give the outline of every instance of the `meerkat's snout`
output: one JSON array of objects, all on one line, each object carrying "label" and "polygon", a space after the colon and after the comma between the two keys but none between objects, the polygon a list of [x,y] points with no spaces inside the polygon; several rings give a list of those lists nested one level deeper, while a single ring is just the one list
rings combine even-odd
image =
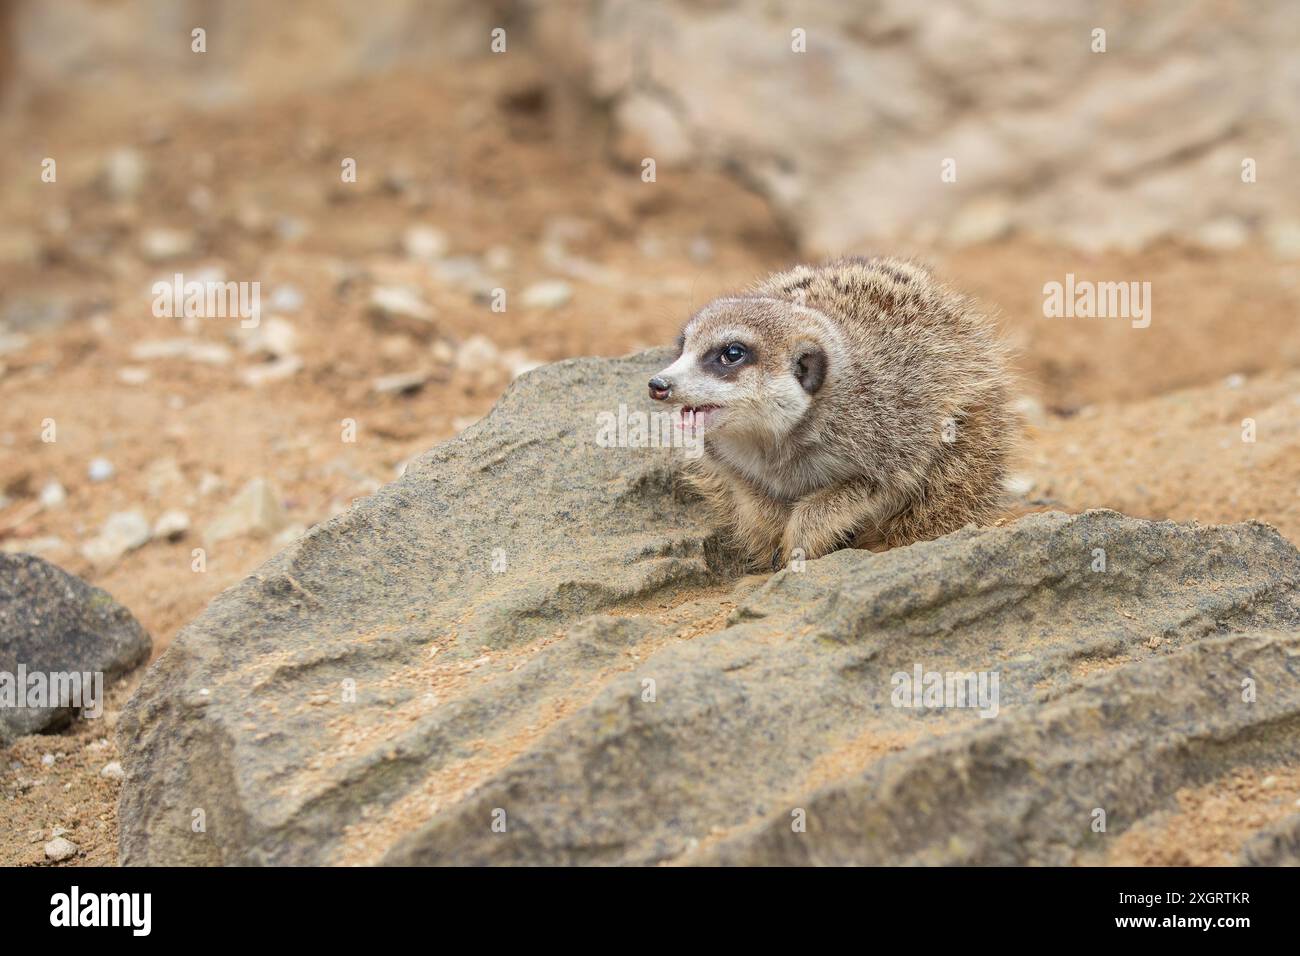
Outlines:
[{"label": "meerkat's snout", "polygon": [[738,364],[746,354],[744,347],[734,342],[707,350],[703,359],[683,340],[681,353],[676,361],[649,381],[649,392],[652,399],[671,403],[678,411],[677,427],[694,431],[706,427],[717,428],[722,422],[722,413],[735,397],[736,384],[718,370]]}]

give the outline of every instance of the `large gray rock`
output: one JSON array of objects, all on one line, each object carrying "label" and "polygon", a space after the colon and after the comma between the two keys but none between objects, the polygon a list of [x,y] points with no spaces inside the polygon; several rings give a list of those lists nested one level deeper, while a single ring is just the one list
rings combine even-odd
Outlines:
[{"label": "large gray rock", "polygon": [[[0,676],[0,742],[56,727],[70,719],[76,707],[24,706],[30,702],[16,682],[20,669],[49,683],[50,675],[101,674],[102,687],[148,660],[152,647],[151,639],[127,609],[115,602],[107,593],[33,555],[0,553],[0,675],[6,675],[15,683],[6,686],[4,676]],[[13,687],[14,701],[6,699],[6,688]]]},{"label": "large gray rock", "polygon": [[[1141,662],[1091,680],[1053,700],[884,759],[864,773],[809,794],[801,807],[808,820],[804,833],[792,830],[788,809],[726,839],[698,859],[712,864],[805,865],[957,864],[1008,865],[1104,862],[1108,840],[1151,813],[1174,808],[1177,789],[1213,782],[1240,764],[1300,760],[1300,736],[1293,731],[1300,709],[1300,684],[1294,672],[1300,653],[1300,634],[1255,634],[1210,638],[1178,653]],[[1262,689],[1255,701],[1242,699],[1242,678],[1254,679]],[[1268,846],[1274,854],[1284,849],[1279,839]]]},{"label": "large gray rock", "polygon": [[[847,551],[768,577],[738,579],[673,482],[680,450],[602,447],[597,415],[640,410],[645,379],[665,361],[657,351],[616,361],[578,360],[545,367],[519,379],[487,419],[418,460],[401,479],[310,534],[215,601],[152,668],[118,725],[127,774],[119,812],[124,863],[614,863],[943,859],[1060,862],[1088,852],[1090,794],[1062,794],[1069,781],[1102,781],[1108,753],[1126,770],[1097,791],[1116,834],[1161,805],[1174,786],[1249,757],[1245,743],[1213,749],[1212,740],[1260,740],[1273,757],[1288,751],[1277,730],[1300,718],[1300,690],[1284,681],[1300,623],[1300,552],[1262,523],[1215,527],[1140,521],[1107,511],[1042,514],[881,554]],[[920,669],[997,677],[997,697],[980,708],[894,706],[897,677]],[[899,831],[890,842],[865,848],[839,807],[880,803],[878,818]],[[970,765],[980,772],[963,848],[952,845],[952,787]],[[887,765],[940,787],[929,795],[920,784],[881,804],[893,785]],[[797,809],[805,812],[804,843],[778,840]],[[1244,676],[1257,680],[1258,704],[1236,707]],[[996,850],[1000,833],[1027,833],[1021,851]],[[981,764],[984,747],[1000,747],[1012,756]],[[1180,755],[1192,740],[1210,757]],[[1018,777],[994,786],[1002,768]]]}]

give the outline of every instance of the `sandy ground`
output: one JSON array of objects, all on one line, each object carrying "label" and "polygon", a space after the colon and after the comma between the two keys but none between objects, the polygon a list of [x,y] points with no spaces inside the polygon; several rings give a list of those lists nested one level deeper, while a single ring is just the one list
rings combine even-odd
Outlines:
[{"label": "sandy ground", "polygon": [[[17,339],[0,341],[0,548],[34,551],[107,590],[134,612],[162,650],[213,596],[251,572],[288,539],[394,478],[404,462],[486,413],[518,367],[578,355],[616,355],[670,341],[693,307],[799,257],[763,202],[720,174],[661,169],[655,184],[610,162],[599,128],[570,130],[526,68],[511,74],[470,64],[453,73],[398,76],[357,88],[202,115],[108,115],[49,102],[0,123],[0,136],[21,145],[0,159],[0,308],[32,317]],[[1261,518],[1300,538],[1300,378],[1300,267],[1252,247],[1219,254],[1167,245],[1131,255],[1085,255],[1016,238],[965,250],[853,250],[915,253],[997,313],[1020,353],[1031,432],[1021,469],[1021,508],[1113,506],[1140,516],[1225,521]],[[44,864],[43,844],[58,829],[82,848],[71,864],[114,862],[116,783],[99,772],[116,758],[110,720],[138,676],[116,691],[105,722],[81,722],[60,735],[25,738],[0,756],[0,864]],[[231,319],[156,319],[150,310],[153,281],[205,269],[233,281],[261,281],[264,328],[273,315],[294,341],[271,348]],[[1137,330],[1124,320],[1043,318],[1042,286],[1071,272],[1082,278],[1152,282],[1152,325]],[[1124,861],[1211,863],[1232,844],[1232,805],[1214,801],[1241,785],[1227,780],[1188,810],[1225,820],[1214,847],[1174,852],[1184,842],[1178,822],[1131,837]],[[191,527],[174,540],[156,538],[112,562],[94,563],[81,553],[111,514],[134,509],[152,523],[167,511],[183,511]],[[283,520],[262,531],[210,542],[208,530],[252,479],[268,481],[284,506]],[[431,312],[428,321],[376,316],[368,303],[375,287],[410,286]],[[130,148],[148,167],[144,188],[124,198],[105,189],[106,163],[117,148]],[[555,306],[523,305],[529,286],[557,278],[569,284],[571,296]],[[424,260],[402,237],[418,225],[441,229],[447,245]],[[143,343],[186,339],[186,357],[148,358],[138,351]],[[158,230],[177,230],[186,249],[172,257],[149,245]],[[505,313],[493,312],[480,290],[486,280],[510,294]],[[410,372],[420,381],[404,391],[376,388],[377,379]],[[1238,434],[1243,418],[1259,419],[1259,438],[1245,449]],[[39,182],[44,156],[59,157],[57,183]],[[259,384],[249,377],[288,367],[286,359],[302,363],[283,378]],[[358,182],[340,182],[340,156],[357,159]],[[88,472],[97,457],[112,463],[112,478],[92,482]],[[862,742],[861,753],[884,754],[903,742]],[[52,481],[64,488],[65,502],[40,501]],[[344,441],[345,420],[356,421],[356,441]],[[52,420],[57,440],[41,440]]]}]

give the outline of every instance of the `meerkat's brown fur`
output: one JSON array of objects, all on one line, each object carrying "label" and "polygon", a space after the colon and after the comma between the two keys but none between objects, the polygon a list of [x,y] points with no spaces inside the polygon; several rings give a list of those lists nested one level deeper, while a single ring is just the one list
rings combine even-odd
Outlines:
[{"label": "meerkat's brown fur", "polygon": [[[1013,406],[1008,350],[992,322],[967,299],[936,281],[925,269],[907,260],[843,259],[820,267],[800,266],[772,276],[740,295],[706,306],[686,325],[682,348],[705,347],[710,335],[726,337],[738,328],[751,339],[755,368],[734,376],[720,407],[726,416],[716,435],[705,431],[705,454],[687,468],[688,480],[752,566],[781,565],[800,554],[811,559],[845,546],[881,550],[937,537],[969,524],[987,522],[999,512],[1008,463],[1021,431]],[[776,436],[765,436],[757,423],[774,376],[790,375],[791,362],[804,392],[784,386],[798,414],[781,405],[793,422]],[[701,394],[713,394],[706,374]],[[692,404],[687,382],[681,402]],[[713,378],[726,377],[727,370],[712,369]]]}]

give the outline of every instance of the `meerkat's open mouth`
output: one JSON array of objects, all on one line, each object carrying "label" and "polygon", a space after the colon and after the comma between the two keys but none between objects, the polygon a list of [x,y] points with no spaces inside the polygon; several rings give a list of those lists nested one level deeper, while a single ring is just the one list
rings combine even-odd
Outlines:
[{"label": "meerkat's open mouth", "polygon": [[692,430],[706,427],[716,419],[717,413],[721,410],[720,406],[712,405],[702,405],[700,406],[682,406],[679,410],[678,427]]}]

